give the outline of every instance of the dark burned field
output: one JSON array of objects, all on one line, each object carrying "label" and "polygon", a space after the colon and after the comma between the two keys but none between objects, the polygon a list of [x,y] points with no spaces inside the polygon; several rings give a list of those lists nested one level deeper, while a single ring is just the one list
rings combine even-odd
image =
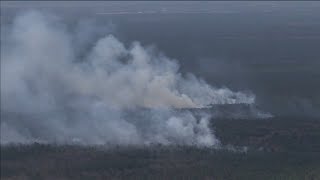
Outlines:
[{"label": "dark burned field", "polygon": [[[87,147],[72,145],[45,145],[39,144],[1,146],[1,179],[102,179],[179,179],[252,180],[320,180],[320,120],[310,118],[294,118],[274,118],[263,120],[218,119],[213,121],[212,126],[217,136],[221,141],[223,149],[218,149],[187,147],[165,147],[155,145],[147,148],[117,147],[107,150],[102,147]],[[235,151],[228,148],[230,144],[240,147],[248,147],[247,151]]]}]

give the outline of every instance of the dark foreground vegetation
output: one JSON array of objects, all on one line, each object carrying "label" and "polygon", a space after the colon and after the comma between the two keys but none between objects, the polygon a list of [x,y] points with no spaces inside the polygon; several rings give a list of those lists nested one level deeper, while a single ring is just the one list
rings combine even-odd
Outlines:
[{"label": "dark foreground vegetation", "polygon": [[[151,147],[115,147],[107,149],[103,147],[87,147],[75,145],[46,145],[42,144],[22,145],[9,145],[1,147],[1,179],[70,179],[80,180],[85,179],[197,179],[224,180],[320,180],[319,121],[315,119],[311,119],[302,121],[297,119],[274,119],[256,121],[250,120],[216,120],[212,123],[217,135],[221,140],[223,145],[222,149],[187,147],[166,147],[155,145]],[[248,151],[234,151],[224,147],[228,144],[234,144],[238,146],[248,146]]]},{"label": "dark foreground vegetation", "polygon": [[223,150],[202,149],[186,147],[176,147],[166,148],[162,147],[142,148],[124,148],[108,150],[96,148],[69,146],[42,145],[36,144],[28,146],[20,146],[2,147],[1,174],[1,179],[73,179],[77,180],[84,179],[191,179],[234,180],[320,180],[320,153],[302,152],[287,153],[265,152],[256,152],[239,153]]},{"label": "dark foreground vegetation", "polygon": [[247,146],[251,148],[258,149],[265,151],[272,152],[320,152],[320,118],[312,117],[274,117],[267,119],[217,119],[212,122],[215,133],[223,144],[230,144],[238,146]]}]

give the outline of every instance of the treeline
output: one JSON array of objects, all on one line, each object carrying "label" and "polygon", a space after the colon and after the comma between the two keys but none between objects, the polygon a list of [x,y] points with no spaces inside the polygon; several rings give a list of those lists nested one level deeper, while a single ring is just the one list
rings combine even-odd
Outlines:
[{"label": "treeline", "polygon": [[274,118],[256,120],[252,119],[212,119],[212,126],[216,136],[221,140],[222,148],[218,149],[180,146],[168,147],[157,145],[149,147],[113,147],[97,146],[93,147],[76,145],[39,144],[25,145],[13,145],[1,146],[1,179],[45,180],[50,179],[56,180],[63,179],[79,180],[84,179],[120,179],[154,180],[161,179],[178,179],[239,180],[320,180],[320,119],[292,117],[276,117]]},{"label": "treeline", "polygon": [[320,118],[302,117],[272,117],[274,118],[260,119],[212,119],[212,127],[215,131],[216,134],[223,144],[230,144],[238,146],[247,146],[252,148],[270,152],[320,152]]},{"label": "treeline", "polygon": [[103,147],[89,147],[65,145],[52,145],[35,144],[31,145],[14,145],[1,147],[1,179],[28,179],[32,180],[41,179],[74,179],[78,180],[85,179],[135,179],[139,180],[148,179],[199,179],[222,180],[308,180],[316,180],[320,179],[320,153],[312,152],[294,152],[290,153],[254,151],[238,152],[227,150],[207,148],[185,147],[171,147],[155,146],[147,148],[129,147],[115,147],[111,149],[107,149]]}]

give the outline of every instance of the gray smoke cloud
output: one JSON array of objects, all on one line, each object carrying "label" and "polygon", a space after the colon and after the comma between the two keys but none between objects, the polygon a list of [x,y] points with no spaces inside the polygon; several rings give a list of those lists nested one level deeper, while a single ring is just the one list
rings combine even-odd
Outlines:
[{"label": "gray smoke cloud", "polygon": [[105,35],[94,42],[89,34],[96,31],[86,22],[76,26],[77,30],[70,31],[61,19],[55,16],[33,11],[16,16],[12,25],[6,25],[6,32],[2,32],[1,49],[1,143],[23,143],[34,142],[57,143],[77,143],[93,145],[99,144],[118,145],[147,145],[151,144],[213,146],[220,144],[209,127],[210,113],[197,113],[182,109],[207,107],[216,104],[253,104],[256,98],[252,93],[234,92],[226,88],[215,88],[191,74],[184,75],[179,72],[179,65],[177,61],[169,58],[152,47],[145,47],[136,41],[127,46],[121,42],[107,30]]}]

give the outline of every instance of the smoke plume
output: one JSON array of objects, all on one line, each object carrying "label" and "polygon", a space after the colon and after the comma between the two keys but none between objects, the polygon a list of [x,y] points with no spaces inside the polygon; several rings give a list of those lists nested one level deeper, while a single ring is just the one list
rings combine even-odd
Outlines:
[{"label": "smoke plume", "polygon": [[[104,37],[94,42],[87,33],[71,33],[83,31],[71,29],[58,17],[37,12],[27,12],[16,17],[11,25],[5,25],[6,32],[2,32],[1,37],[1,143],[19,142],[23,143],[34,142],[59,143],[77,143],[93,145],[98,144],[121,145],[146,145],[151,144],[211,146],[220,144],[209,127],[210,113],[199,114],[189,111],[180,111],[180,109],[201,108],[216,104],[236,104],[240,103],[253,104],[255,99],[254,95],[240,92],[234,92],[226,88],[215,88],[191,74],[180,74],[179,65],[177,61],[166,56],[152,47],[144,47],[138,42],[124,44],[107,31]],[[86,23],[82,25],[75,28],[82,28]]]}]

